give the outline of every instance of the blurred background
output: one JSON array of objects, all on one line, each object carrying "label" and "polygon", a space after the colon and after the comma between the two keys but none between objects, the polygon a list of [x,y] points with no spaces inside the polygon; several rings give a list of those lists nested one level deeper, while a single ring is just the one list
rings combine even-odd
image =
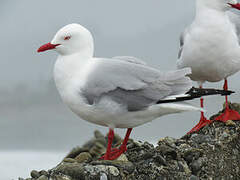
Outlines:
[{"label": "blurred background", "polygon": [[[184,1],[174,0],[168,1],[146,0],[142,1],[136,0],[123,0],[119,1],[105,0],[80,0],[76,1],[72,0],[67,1],[49,0],[34,1],[30,0],[13,1],[0,0],[0,20],[1,24],[0,37],[0,124],[0,179],[16,179],[20,176],[27,177],[31,169],[47,169],[55,166],[71,148],[81,145],[93,136],[93,131],[97,129],[106,134],[108,129],[81,120],[62,103],[55,86],[52,75],[52,71],[57,55],[54,51],[40,54],[35,51],[43,44],[51,41],[57,30],[69,23],[78,23],[89,29],[93,34],[95,41],[95,56],[102,57],[109,57],[122,55],[135,56],[141,58],[149,64],[164,71],[175,69],[179,45],[179,35],[188,24],[193,20],[195,11],[195,1],[189,0]],[[162,137],[168,136],[179,138],[187,132],[198,122],[200,113],[196,112],[187,113],[165,116],[157,120],[134,129],[131,138],[142,141],[148,141],[155,143]],[[222,107],[224,97],[211,97],[206,99],[207,117],[216,112]],[[238,92],[229,99],[235,102],[239,101],[239,73],[229,79],[231,89]],[[222,88],[223,82],[211,84],[208,83],[204,86]],[[126,130],[116,130],[122,137]],[[198,106],[199,100],[190,102]]]}]

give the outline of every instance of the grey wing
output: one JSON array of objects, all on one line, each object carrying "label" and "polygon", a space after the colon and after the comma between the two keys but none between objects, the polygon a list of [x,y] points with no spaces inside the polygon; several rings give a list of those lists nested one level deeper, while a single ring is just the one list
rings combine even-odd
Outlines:
[{"label": "grey wing", "polygon": [[162,73],[157,70],[150,67],[118,60],[102,60],[97,62],[92,71],[89,75],[84,87],[81,88],[81,92],[85,97],[88,100],[89,104],[95,104],[99,103],[102,99],[107,97],[116,102],[126,107],[128,111],[136,111],[144,109],[153,104],[166,97],[187,92],[191,87],[191,80],[185,76],[191,72],[190,68],[164,73]]},{"label": "grey wing", "polygon": [[136,58],[137,57],[127,56],[116,56],[114,57],[113,58],[113,59],[117,59],[125,61],[132,63],[144,65],[146,65],[146,63],[140,59]]},{"label": "grey wing", "polygon": [[240,15],[230,11],[228,11],[227,14],[230,20],[233,24],[235,28],[236,32],[236,33],[238,37],[239,43],[240,41]]}]

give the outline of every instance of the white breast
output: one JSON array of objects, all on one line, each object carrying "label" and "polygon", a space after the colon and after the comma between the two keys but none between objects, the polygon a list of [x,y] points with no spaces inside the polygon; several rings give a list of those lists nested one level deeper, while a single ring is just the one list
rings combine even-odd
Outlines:
[{"label": "white breast", "polygon": [[178,62],[178,68],[188,67],[192,67],[192,72],[191,79],[198,81],[207,81],[214,82],[219,81],[235,73],[240,70],[240,49],[237,36],[234,28],[227,16],[220,17],[214,15],[208,17],[195,20],[185,38],[183,50],[181,58]]}]

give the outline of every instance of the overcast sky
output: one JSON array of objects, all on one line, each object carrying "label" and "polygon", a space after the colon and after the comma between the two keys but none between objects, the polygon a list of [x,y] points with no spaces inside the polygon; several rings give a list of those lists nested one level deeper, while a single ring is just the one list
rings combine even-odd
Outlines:
[{"label": "overcast sky", "polygon": [[[43,0],[39,1],[27,0],[18,0],[6,1],[0,0],[0,19],[1,25],[0,40],[0,97],[0,149],[30,149],[47,148],[68,149],[89,139],[95,129],[99,129],[103,132],[107,133],[107,128],[100,127],[81,120],[77,117],[61,102],[52,80],[52,70],[57,54],[53,52],[39,54],[35,53],[39,46],[50,41],[58,29],[70,23],[78,23],[89,29],[93,34],[95,41],[95,56],[102,57],[109,57],[122,55],[135,56],[162,70],[170,70],[176,68],[179,35],[188,24],[193,20],[195,9],[194,0],[181,1],[177,0],[166,1],[158,0],[123,0],[119,1],[105,0],[81,0],[75,1]],[[160,138],[166,136],[180,137],[198,122],[200,113],[192,112],[162,117],[158,120],[135,129],[132,134],[133,138],[140,140],[149,140],[156,141]],[[219,110],[223,102],[223,97],[208,98],[207,104],[208,115]],[[239,73],[230,79],[230,87],[237,92],[239,88],[237,84],[239,77]],[[221,88],[223,82],[207,85]],[[123,136],[124,130],[116,130]],[[198,105],[198,100],[190,103]],[[240,98],[237,94],[231,98]]]}]

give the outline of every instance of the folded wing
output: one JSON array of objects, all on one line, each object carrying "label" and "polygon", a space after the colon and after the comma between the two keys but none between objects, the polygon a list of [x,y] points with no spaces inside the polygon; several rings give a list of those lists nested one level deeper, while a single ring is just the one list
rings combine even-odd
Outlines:
[{"label": "folded wing", "polygon": [[188,68],[164,73],[158,70],[148,66],[142,64],[119,60],[111,59],[96,59],[94,63],[94,67],[89,74],[87,80],[85,84],[81,89],[80,93],[88,100],[89,104],[95,104],[99,103],[102,99],[107,97],[125,107],[130,111],[136,111],[144,109],[151,105],[156,103],[160,100],[172,95],[183,94],[191,88],[192,84],[190,79],[186,75],[191,73],[191,70]]}]

